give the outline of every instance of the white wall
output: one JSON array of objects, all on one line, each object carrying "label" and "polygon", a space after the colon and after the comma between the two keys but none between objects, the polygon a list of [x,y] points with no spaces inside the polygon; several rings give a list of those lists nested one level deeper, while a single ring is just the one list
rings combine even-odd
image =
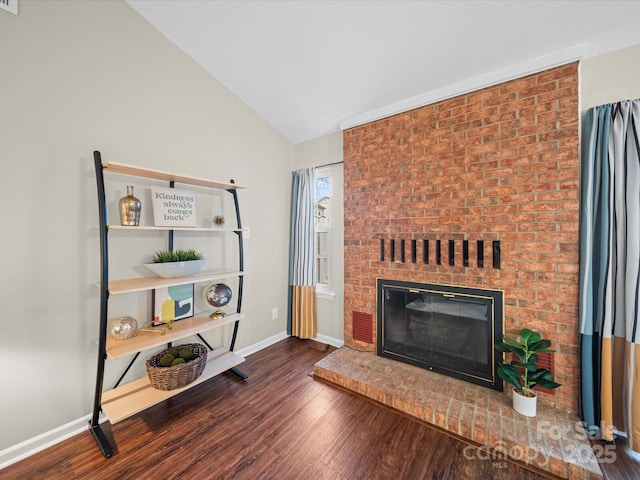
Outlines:
[{"label": "white wall", "polygon": [[[98,335],[98,291],[99,269],[98,212],[92,152],[99,149],[105,159],[226,181],[232,178],[250,188],[239,193],[244,224],[251,229],[251,238],[245,241],[246,274],[243,310],[247,317],[240,327],[236,350],[249,346],[285,331],[286,315],[272,321],[271,308],[287,311],[288,217],[294,146],[122,1],[21,1],[19,17],[0,10],[0,106],[0,158],[3,180],[0,188],[1,248],[3,262],[0,272],[0,363],[2,367],[0,405],[0,451],[89,414],[92,407],[97,351],[94,340]],[[116,240],[125,252],[113,256],[114,271],[125,274],[131,266],[145,263],[152,251],[165,245],[155,234],[141,234],[139,240]],[[110,318],[123,311],[138,314],[146,309],[147,299],[134,296],[110,307]],[[120,374],[120,364],[108,365],[108,380]],[[111,189],[113,202],[125,192],[122,184]]]},{"label": "white wall", "polygon": [[640,44],[607,54],[581,61],[581,108],[583,112],[594,106],[630,99],[640,98]]},{"label": "white wall", "polygon": [[[344,342],[344,246],[343,181],[343,164],[329,166],[331,172],[332,182],[331,213],[331,282],[333,297],[329,299],[319,297],[317,303],[318,325],[318,339],[338,346]],[[342,132],[337,133],[299,144],[295,145],[295,169],[307,168],[340,162],[343,160],[343,141]]]}]

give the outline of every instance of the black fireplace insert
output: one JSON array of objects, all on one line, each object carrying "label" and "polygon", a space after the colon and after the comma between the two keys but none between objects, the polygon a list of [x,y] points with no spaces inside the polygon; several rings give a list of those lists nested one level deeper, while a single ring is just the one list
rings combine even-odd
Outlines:
[{"label": "black fireplace insert", "polygon": [[378,279],[377,284],[378,313],[377,318],[377,355],[386,357],[500,391],[503,391],[503,382],[497,375],[497,362],[501,360],[502,354],[494,349],[494,342],[502,340],[503,328],[504,297],[503,291]]}]

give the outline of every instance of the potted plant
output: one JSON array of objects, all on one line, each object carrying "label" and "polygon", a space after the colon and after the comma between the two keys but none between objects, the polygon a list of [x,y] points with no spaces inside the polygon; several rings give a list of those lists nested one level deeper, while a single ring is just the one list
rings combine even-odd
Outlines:
[{"label": "potted plant", "polygon": [[513,360],[507,363],[503,362],[498,362],[498,375],[506,382],[513,385],[513,407],[519,413],[531,417],[536,415],[537,395],[534,389],[537,385],[549,389],[554,389],[562,385],[555,382],[551,371],[537,366],[538,353],[550,353],[551,340],[542,339],[540,334],[524,327],[519,334],[518,341],[503,337],[502,342],[495,343],[495,348],[502,353],[511,352],[514,356]]},{"label": "potted plant", "polygon": [[192,249],[179,249],[175,250],[165,250],[156,252],[152,259],[152,262],[144,265],[159,276],[165,278],[169,278],[193,275],[205,265],[206,261],[202,254]]}]

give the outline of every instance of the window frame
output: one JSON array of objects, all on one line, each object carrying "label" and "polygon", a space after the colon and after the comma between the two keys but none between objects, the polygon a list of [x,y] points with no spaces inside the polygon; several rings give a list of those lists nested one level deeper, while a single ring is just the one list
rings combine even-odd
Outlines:
[{"label": "window frame", "polygon": [[[334,295],[331,286],[331,242],[332,238],[331,233],[331,226],[332,218],[329,214],[328,225],[319,226],[319,216],[314,212],[314,225],[315,229],[314,234],[314,239],[316,246],[315,258],[317,271],[315,280],[316,284],[316,296],[322,298],[332,299]],[[316,186],[316,180],[322,178],[329,178],[329,204],[331,204],[332,198],[332,192],[333,188],[330,167],[320,167],[314,169],[314,208],[317,208],[320,199],[315,198]],[[321,283],[318,281],[319,273],[319,265],[321,258],[325,263],[327,272],[327,283]],[[326,234],[326,251],[321,253],[319,247],[319,234]]]}]

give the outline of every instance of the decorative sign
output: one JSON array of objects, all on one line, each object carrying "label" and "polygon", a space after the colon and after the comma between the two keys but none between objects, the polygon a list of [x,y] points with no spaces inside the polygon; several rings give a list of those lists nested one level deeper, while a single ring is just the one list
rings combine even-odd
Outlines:
[{"label": "decorative sign", "polygon": [[0,0],[0,9],[3,9],[12,13],[15,15],[18,15],[18,0]]},{"label": "decorative sign", "polygon": [[196,227],[196,214],[195,197],[193,193],[189,191],[171,188],[151,187],[151,189],[155,226],[169,226]]}]

